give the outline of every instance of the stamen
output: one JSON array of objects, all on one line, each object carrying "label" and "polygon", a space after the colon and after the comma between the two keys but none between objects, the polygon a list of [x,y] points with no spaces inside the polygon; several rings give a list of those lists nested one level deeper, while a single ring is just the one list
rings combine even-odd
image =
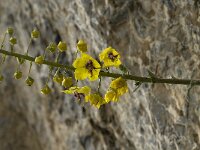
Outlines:
[{"label": "stamen", "polygon": [[108,58],[110,58],[113,62],[117,57],[119,55],[113,55],[113,53],[111,52],[109,53],[108,54]]},{"label": "stamen", "polygon": [[86,69],[88,69],[88,70],[90,73],[92,77],[92,73],[93,69],[95,69],[95,66],[94,68],[93,64],[92,60],[90,60],[86,63],[86,67],[85,65]]},{"label": "stamen", "polygon": [[83,98],[86,96],[82,93],[74,92],[74,96],[79,100],[85,99]]}]

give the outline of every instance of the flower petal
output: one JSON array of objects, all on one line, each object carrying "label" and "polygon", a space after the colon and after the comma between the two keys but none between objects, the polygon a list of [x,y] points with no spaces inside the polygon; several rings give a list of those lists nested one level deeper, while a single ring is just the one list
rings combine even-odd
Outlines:
[{"label": "flower petal", "polygon": [[67,90],[62,91],[67,94],[74,94],[74,92],[79,88],[77,87],[71,87]]},{"label": "flower petal", "polygon": [[72,65],[76,68],[81,68],[85,67],[85,66],[87,62],[88,61],[82,58],[77,58],[73,63]]},{"label": "flower petal", "polygon": [[85,68],[77,68],[74,73],[75,75],[75,79],[78,80],[83,80],[87,78],[89,74],[87,69]]},{"label": "flower petal", "polygon": [[116,92],[112,90],[111,90],[107,91],[107,93],[105,95],[105,99],[106,103],[111,102],[109,101],[114,101],[114,102],[118,101],[119,98]]},{"label": "flower petal", "polygon": [[91,76],[91,73],[88,77],[90,81],[92,81],[97,80],[99,75],[100,69],[93,69],[92,74]]},{"label": "flower petal", "polygon": [[91,90],[90,87],[86,86],[83,87],[77,90],[78,93],[83,93],[84,95],[88,95],[89,94]]}]

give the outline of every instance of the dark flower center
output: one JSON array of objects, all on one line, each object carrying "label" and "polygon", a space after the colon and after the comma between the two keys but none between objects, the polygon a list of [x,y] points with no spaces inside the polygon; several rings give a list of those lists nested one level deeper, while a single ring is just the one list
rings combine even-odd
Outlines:
[{"label": "dark flower center", "polygon": [[119,55],[114,55],[111,51],[109,54],[108,52],[108,58],[110,58],[113,62],[117,57]]},{"label": "dark flower center", "polygon": [[94,70],[95,68],[93,64],[92,60],[90,60],[86,63],[86,67],[85,65],[86,69],[88,69],[88,70],[91,74],[92,75],[93,68]]},{"label": "dark flower center", "polygon": [[83,98],[86,96],[82,93],[74,92],[74,96],[79,100],[85,99]]}]

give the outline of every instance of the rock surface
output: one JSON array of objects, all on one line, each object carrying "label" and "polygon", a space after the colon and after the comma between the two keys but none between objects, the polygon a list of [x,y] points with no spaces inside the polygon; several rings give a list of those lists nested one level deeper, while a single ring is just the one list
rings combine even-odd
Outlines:
[{"label": "rock surface", "polygon": [[[19,81],[14,80],[12,76],[17,66],[15,59],[8,57],[6,62],[3,66],[3,73],[6,78],[0,86],[0,150],[85,150],[113,150],[117,149],[128,150],[200,150],[200,88],[180,85],[153,84],[144,84],[134,93],[135,81],[128,81],[130,92],[121,98],[119,102],[106,105],[99,110],[87,105],[83,107],[75,101],[72,96],[61,94],[61,88],[56,84],[51,82],[50,86],[54,90],[50,96],[42,96],[39,91],[48,76],[48,67],[32,65],[31,75],[35,80],[34,87],[26,87],[24,81],[30,64],[21,65],[24,75],[23,80]],[[41,54],[50,41],[57,41],[61,39],[68,42],[68,50],[60,62],[67,64],[72,62],[76,48],[77,39],[85,39],[89,45],[90,54],[97,57],[100,51],[110,45],[118,50],[122,57],[123,62],[133,75],[148,76],[147,69],[153,70],[159,76],[166,78],[173,76],[180,78],[196,79],[200,77],[199,45],[200,39],[200,4],[198,0],[86,0],[47,0],[43,1],[39,0],[0,0],[0,30],[1,40],[6,27],[11,26],[16,29],[15,35],[18,39],[18,45],[15,50],[23,54],[26,50],[29,42],[31,30],[36,27],[41,31],[41,38],[31,45],[30,55],[35,56]],[[110,79],[104,78],[100,92],[104,93],[108,86]],[[47,56],[52,60],[56,56]],[[95,84],[90,85],[95,89]]]}]

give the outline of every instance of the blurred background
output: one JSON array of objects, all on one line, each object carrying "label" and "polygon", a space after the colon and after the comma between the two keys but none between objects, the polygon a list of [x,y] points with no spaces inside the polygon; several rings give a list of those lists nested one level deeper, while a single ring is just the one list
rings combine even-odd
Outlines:
[{"label": "blurred background", "polygon": [[[72,96],[61,93],[62,88],[51,80],[49,84],[52,90],[52,94],[45,96],[40,94],[40,90],[48,76],[48,67],[44,65],[40,66],[33,64],[30,75],[35,79],[34,85],[30,87],[26,86],[24,81],[29,70],[29,62],[22,65],[23,76],[22,80],[14,80],[13,75],[17,67],[16,59],[7,56],[6,63],[1,66],[5,79],[0,85],[0,150],[130,150],[200,150],[200,88],[181,85],[151,84],[144,84],[134,93],[135,81],[128,81],[129,93],[125,94],[119,102],[106,104],[99,110],[88,105],[82,106]],[[18,41],[15,51],[19,53],[25,53],[29,43],[31,31],[36,28],[40,31],[41,37],[33,42],[28,53],[33,57],[41,55],[50,42],[66,41],[68,45],[68,51],[62,55],[60,62],[64,64],[71,64],[76,50],[76,44],[79,39],[84,39],[88,44],[89,52],[93,57],[97,58],[102,49],[111,46],[118,50],[121,56],[121,60],[133,75],[148,76],[147,68],[161,77],[166,78],[172,77],[192,79],[200,79],[199,45],[200,39],[200,5],[198,0],[56,0],[0,0],[0,42],[8,27],[13,27]],[[111,79],[103,78],[101,90],[102,95],[106,90]],[[85,81],[82,84],[96,88],[96,82],[92,83]],[[48,55],[48,60],[54,60],[56,55]]]}]

